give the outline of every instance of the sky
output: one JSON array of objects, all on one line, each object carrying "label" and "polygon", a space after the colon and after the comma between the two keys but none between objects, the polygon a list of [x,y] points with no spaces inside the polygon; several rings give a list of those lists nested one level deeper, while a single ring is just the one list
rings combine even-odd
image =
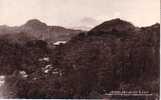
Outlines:
[{"label": "sky", "polygon": [[66,27],[79,28],[90,28],[95,26],[105,21],[116,18],[120,18],[131,22],[135,25],[138,26],[146,26],[154,24],[157,22],[160,22],[160,0],[0,0],[0,25],[18,26],[23,24],[30,19],[38,19],[48,24],[49,25],[57,25]]}]

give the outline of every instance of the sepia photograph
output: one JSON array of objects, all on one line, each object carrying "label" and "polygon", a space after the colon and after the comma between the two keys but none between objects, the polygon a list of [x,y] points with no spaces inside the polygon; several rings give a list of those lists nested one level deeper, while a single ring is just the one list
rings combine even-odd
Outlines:
[{"label": "sepia photograph", "polygon": [[116,100],[160,100],[160,0],[0,0],[0,99],[93,99]]}]

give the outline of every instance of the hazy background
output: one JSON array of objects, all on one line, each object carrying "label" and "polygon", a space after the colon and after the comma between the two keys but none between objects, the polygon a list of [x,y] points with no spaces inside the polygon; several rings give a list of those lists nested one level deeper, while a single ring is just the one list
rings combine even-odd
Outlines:
[{"label": "hazy background", "polygon": [[6,24],[12,26],[24,24],[27,20],[35,18],[40,20],[48,24],[49,25],[59,25],[72,28],[81,28],[83,29],[92,27],[104,21],[114,18],[118,17],[129,21],[133,22],[133,24],[140,26],[145,26],[153,24],[156,22],[159,22],[160,18],[160,0],[0,0],[0,25]]}]

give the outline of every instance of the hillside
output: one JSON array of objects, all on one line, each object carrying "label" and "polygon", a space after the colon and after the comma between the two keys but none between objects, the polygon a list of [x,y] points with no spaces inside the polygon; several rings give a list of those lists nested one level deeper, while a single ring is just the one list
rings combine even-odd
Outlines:
[{"label": "hillside", "polygon": [[89,92],[95,91],[101,94],[108,93],[113,90],[126,90],[124,91],[145,90],[150,91],[150,93],[159,93],[158,86],[159,88],[159,48],[160,24],[156,24],[148,27],[144,27],[140,28],[136,27],[130,23],[119,19],[114,19],[97,26],[90,31],[86,33],[82,33],[76,36],[66,44],[60,47],[56,48],[59,52],[56,52],[53,57],[58,57],[59,59],[53,61],[54,65],[56,65],[64,70],[64,77],[71,80],[63,83],[71,88],[78,88],[72,91],[75,93],[76,98],[85,98],[91,93]]},{"label": "hillside", "polygon": [[[88,32],[82,32],[74,36],[68,41],[64,44],[58,43],[55,48],[51,48],[47,46],[47,42],[42,40],[37,40],[36,36],[41,36],[40,29],[42,33],[49,29],[50,29],[57,33],[64,31],[65,32],[70,32],[72,31],[61,27],[49,26],[37,20],[32,20],[21,26],[21,29],[30,32],[36,34],[35,39],[31,39],[29,33],[26,39],[26,33],[19,33],[20,35],[16,36],[15,34],[9,35],[5,34],[4,37],[0,37],[0,74],[5,76],[5,82],[3,91],[6,98],[20,98],[41,99],[66,98],[64,99],[79,98],[95,98],[106,98],[108,93],[115,91],[147,91],[152,94],[152,98],[148,100],[156,99],[159,94],[159,67],[160,29],[160,24],[157,23],[151,26],[145,27],[137,27],[129,22],[119,19],[114,19],[105,22],[95,27]],[[129,97],[125,98],[118,97],[122,99],[132,100],[130,99],[139,100],[144,97],[137,98],[139,99]],[[28,41],[21,44],[14,41]],[[57,37],[53,35],[55,39]],[[11,39],[14,40],[12,43]]]},{"label": "hillside", "polygon": [[[21,36],[21,32],[25,38],[25,35],[27,39],[29,37],[32,39],[30,40],[36,39],[40,40],[44,40],[50,43],[50,42],[52,43],[58,41],[66,41],[70,40],[70,38],[76,35],[80,32],[81,32],[80,30],[76,30],[64,28],[65,27],[55,26],[49,26],[46,24],[36,19],[32,19],[32,20],[27,21],[25,24],[20,26],[14,27],[5,26],[5,25],[0,26],[0,35],[5,35],[5,36],[7,39],[6,35],[7,33],[9,39],[11,34],[12,35],[11,37],[17,38],[18,35],[18,38],[20,34]],[[15,34],[16,36],[14,36]]]}]

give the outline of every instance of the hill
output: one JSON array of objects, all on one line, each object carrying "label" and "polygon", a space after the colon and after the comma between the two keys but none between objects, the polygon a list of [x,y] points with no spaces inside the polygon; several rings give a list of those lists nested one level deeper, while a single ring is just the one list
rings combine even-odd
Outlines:
[{"label": "hill", "polygon": [[[76,30],[64,28],[65,27],[55,26],[49,26],[46,24],[36,19],[34,19],[27,21],[24,25],[17,27],[19,26],[15,27],[11,27],[3,25],[0,26],[0,35],[2,35],[2,36],[7,34],[10,38],[10,35],[12,35],[12,37],[17,38],[18,34],[21,35],[21,32],[25,38],[26,35],[26,38],[30,37],[31,39],[29,40],[33,39],[44,40],[50,43],[50,42],[52,43],[58,41],[66,41],[70,40],[70,38],[76,35],[80,32],[81,32],[80,30]],[[15,35],[17,36],[14,36]]]},{"label": "hill", "polygon": [[107,21],[102,24],[97,26],[90,31],[86,33],[81,33],[73,38],[66,44],[55,48],[55,51],[53,64],[60,68],[64,71],[64,77],[69,80],[65,82],[65,86],[70,86],[67,88],[72,88],[76,98],[87,98],[89,94],[93,91],[101,94],[108,93],[115,90],[121,90],[130,91],[141,90],[150,91],[150,93],[159,93],[158,86],[159,88],[159,48],[160,24],[156,24],[148,27],[143,27],[139,28],[126,21],[118,19],[112,19],[114,20]]},{"label": "hill", "polygon": [[[108,93],[110,93],[113,91],[147,91],[152,94],[153,98],[146,97],[150,100],[159,96],[159,65],[160,29],[160,25],[158,23],[148,27],[137,27],[133,25],[129,22],[119,19],[112,19],[114,20],[107,21],[97,26],[88,32],[83,32],[78,34],[70,39],[64,44],[57,42],[58,45],[53,48],[49,48],[46,42],[41,40],[29,40],[32,38],[24,38],[27,33],[21,33],[20,37],[12,40],[17,41],[23,37],[25,41],[29,41],[21,44],[9,41],[12,39],[7,40],[5,37],[13,38],[15,36],[8,35],[1,37],[0,42],[0,66],[1,70],[0,74],[6,76],[4,87],[7,87],[2,91],[10,98],[42,98],[55,99],[62,98],[68,99],[75,98],[93,98],[106,98]],[[40,34],[39,31],[43,28],[44,33],[47,27],[49,27],[55,31],[60,32],[67,29],[58,27],[48,26],[44,23],[37,20],[32,20],[20,27],[27,27],[25,31],[31,31],[36,34]],[[139,98],[135,98],[127,97],[128,100],[132,99],[139,100],[145,98],[140,96]],[[124,99],[126,98],[119,97],[119,99]]]}]

